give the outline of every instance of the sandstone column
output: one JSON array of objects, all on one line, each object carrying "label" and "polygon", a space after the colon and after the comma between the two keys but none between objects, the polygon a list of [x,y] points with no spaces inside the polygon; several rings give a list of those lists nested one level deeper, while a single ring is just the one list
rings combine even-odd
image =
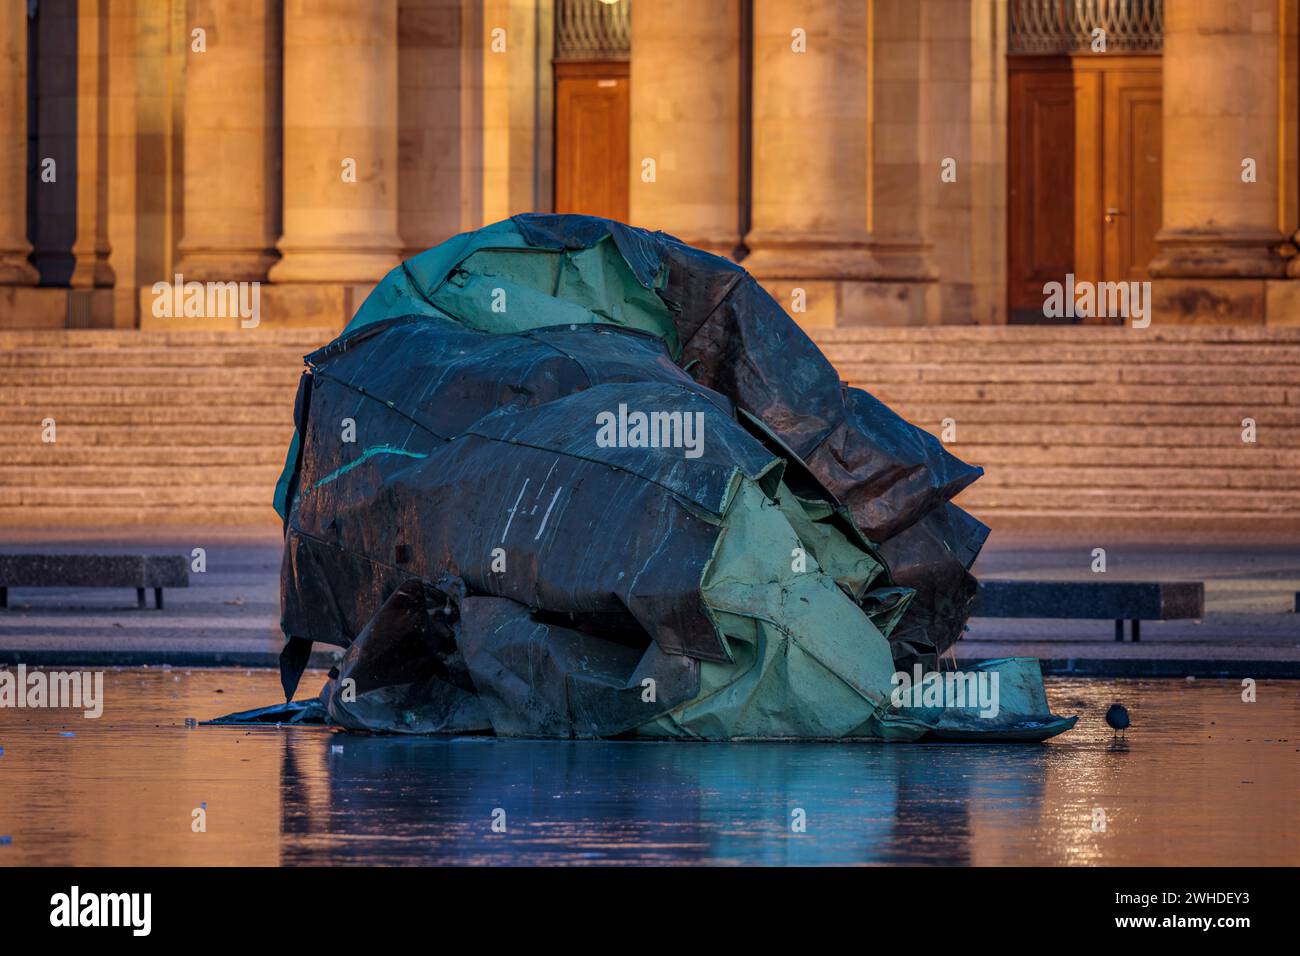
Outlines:
[{"label": "sandstone column", "polygon": [[[703,16],[697,0],[662,0],[632,3],[631,116],[630,223],[668,232],[687,242],[724,256],[732,255],[739,244],[740,212],[739,126],[740,122],[740,0],[715,0]],[[655,182],[644,182],[641,163],[647,158],[655,160]]]},{"label": "sandstone column", "polygon": [[396,0],[286,0],[284,14],[283,236],[277,245],[283,257],[269,272],[273,282],[371,283],[398,264],[401,245],[397,231],[398,134],[397,129],[398,60]]},{"label": "sandstone column", "polygon": [[28,183],[28,200],[33,213],[30,238],[34,248],[32,259],[44,286],[67,287],[75,265],[72,250],[77,238],[77,153],[78,147],[77,70],[68,68],[78,57],[78,25],[76,0],[43,0],[38,8],[36,44],[40,52],[35,63],[35,82],[40,95],[35,105],[37,176]]},{"label": "sandstone column", "polygon": [[[278,234],[280,198],[277,98],[266,95],[279,82],[279,9],[271,0],[188,0],[184,114],[184,235],[179,245],[180,259],[176,268],[187,280],[262,281],[276,258],[274,248]],[[203,51],[193,50],[193,30],[204,30]]]},{"label": "sandstone column", "polygon": [[[965,75],[948,80],[942,71],[946,64],[956,73],[964,59],[952,55],[961,43],[962,9],[945,0],[929,0],[923,4],[901,0],[876,0],[870,26],[874,65],[872,80],[872,252],[880,266],[880,283],[867,316],[873,324],[931,324],[938,321],[941,304],[929,219],[937,204],[952,197],[939,188],[941,160],[956,154],[964,164],[969,152],[963,100]],[[931,28],[936,19],[944,25],[941,32]]]},{"label": "sandstone column", "polygon": [[112,286],[116,278],[109,262],[111,250],[108,240],[108,88],[108,18],[107,0],[77,0],[76,130],[76,237],[71,250],[74,266],[68,283],[75,289],[92,289]]},{"label": "sandstone column", "polygon": [[[1173,281],[1157,282],[1156,316],[1200,318],[1196,304],[1213,302],[1219,319],[1245,318],[1259,323],[1263,317],[1263,278],[1282,276],[1285,267],[1275,248],[1282,240],[1279,225],[1279,5],[1273,0],[1242,0],[1232,3],[1186,0],[1165,4],[1163,70],[1163,227],[1156,237],[1162,250],[1150,264],[1152,276]],[[1254,182],[1243,181],[1243,168],[1253,161]]]},{"label": "sandstone column", "polygon": [[404,259],[423,251],[462,231],[460,214],[463,186],[461,85],[462,65],[462,0],[398,0],[400,40],[399,75],[400,170],[398,187],[399,227]]},{"label": "sandstone column", "polygon": [[791,308],[794,285],[805,288],[809,315],[794,318],[813,324],[833,323],[861,308],[864,281],[879,276],[879,266],[870,251],[869,209],[870,165],[867,3],[862,0],[828,0],[814,5],[794,0],[754,0],[752,228],[745,240],[751,255],[742,263],[768,286],[784,307]]},{"label": "sandstone column", "polygon": [[38,281],[38,273],[26,258],[32,249],[26,236],[27,151],[27,35],[26,4],[0,3],[0,182],[5,184],[0,190],[0,284],[32,285]]},{"label": "sandstone column", "polygon": [[[549,202],[542,197],[541,180],[551,181],[553,173],[543,173],[541,125],[538,120],[543,86],[553,89],[553,74],[549,62],[541,62],[543,24],[539,0],[476,0],[477,15],[465,18],[471,31],[467,42],[478,49],[468,57],[467,96],[472,104],[465,117],[471,129],[469,151],[477,168],[474,177],[481,192],[472,202],[481,209],[481,223],[470,219],[469,229],[519,213],[544,208]],[[492,34],[495,29],[506,30],[504,51],[492,52]],[[546,18],[547,29],[553,31],[553,22]]]}]

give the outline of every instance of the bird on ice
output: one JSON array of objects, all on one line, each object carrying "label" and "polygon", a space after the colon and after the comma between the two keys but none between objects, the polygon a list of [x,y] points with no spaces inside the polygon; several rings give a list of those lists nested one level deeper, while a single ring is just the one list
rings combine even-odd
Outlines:
[{"label": "bird on ice", "polygon": [[1122,705],[1118,703],[1113,703],[1108,709],[1105,715],[1106,722],[1114,731],[1118,732],[1126,730],[1131,723],[1127,709]]}]

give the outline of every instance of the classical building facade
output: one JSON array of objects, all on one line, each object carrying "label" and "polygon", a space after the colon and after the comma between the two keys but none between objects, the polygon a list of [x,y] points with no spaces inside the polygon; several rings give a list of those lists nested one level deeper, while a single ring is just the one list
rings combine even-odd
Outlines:
[{"label": "classical building facade", "polygon": [[1154,321],[1300,325],[1300,260],[1291,241],[1300,219],[1297,132],[1299,0],[317,0],[5,0],[0,11],[0,328],[234,328],[232,319],[158,315],[156,282],[259,282],[263,323],[339,327],[376,280],[406,257],[458,233],[521,211],[589,211],[657,229],[743,262],[808,327],[1051,322],[1042,288],[1051,281],[1152,282]]}]

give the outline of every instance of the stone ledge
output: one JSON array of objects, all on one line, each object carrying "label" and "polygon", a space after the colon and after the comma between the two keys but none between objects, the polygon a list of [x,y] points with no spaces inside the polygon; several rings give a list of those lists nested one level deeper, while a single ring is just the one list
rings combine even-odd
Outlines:
[{"label": "stone ledge", "polygon": [[74,328],[107,329],[114,327],[112,289],[74,289],[61,287],[0,286],[0,330],[44,330]]},{"label": "stone ledge", "polygon": [[[762,279],[759,283],[805,331],[861,326],[934,326],[938,320],[940,304],[940,286],[932,281],[887,281]],[[796,313],[792,311],[794,289],[803,289],[806,311]]]},{"label": "stone ledge", "polygon": [[[370,285],[298,283],[280,284],[263,282],[259,287],[259,328],[325,328],[340,332],[374,287]],[[239,316],[211,317],[159,316],[154,314],[155,295],[150,284],[139,288],[140,329],[145,330],[209,330],[230,331],[243,329]]]}]

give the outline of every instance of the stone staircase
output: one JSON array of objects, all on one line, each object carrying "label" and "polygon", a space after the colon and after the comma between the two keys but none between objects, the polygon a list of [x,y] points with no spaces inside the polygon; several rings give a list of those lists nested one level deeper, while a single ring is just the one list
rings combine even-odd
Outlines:
[{"label": "stone staircase", "polygon": [[[270,501],[292,432],[293,403],[303,355],[334,337],[328,330],[260,328],[246,331],[0,331],[0,527],[86,527],[148,524],[209,526],[278,524]],[[43,443],[41,421],[48,417],[56,421],[56,442]]]},{"label": "stone staircase", "polygon": [[[866,388],[906,418],[941,436],[944,418],[956,422],[955,455],[986,468],[986,475],[956,500],[995,527],[1156,529],[1160,527],[1300,531],[1300,328],[1188,326],[1140,330],[1105,327],[1017,326],[1013,327],[845,328],[813,332],[813,336],[848,382]],[[1242,442],[1243,418],[1256,420],[1257,442]]]},{"label": "stone staircase", "polygon": [[[1205,326],[1143,331],[1088,327],[852,328],[814,331],[814,337],[848,381],[868,389],[909,419],[940,435],[945,417],[957,424],[953,452],[987,471],[958,501],[996,527],[1249,528],[1300,531],[1300,329],[1224,328]],[[334,337],[331,330],[262,328],[246,331],[0,331],[0,529],[141,525],[276,525],[271,497],[291,432],[293,398],[304,354]],[[1243,444],[1241,420],[1257,421],[1258,442]],[[41,421],[55,418],[57,442],[43,444]]]}]

